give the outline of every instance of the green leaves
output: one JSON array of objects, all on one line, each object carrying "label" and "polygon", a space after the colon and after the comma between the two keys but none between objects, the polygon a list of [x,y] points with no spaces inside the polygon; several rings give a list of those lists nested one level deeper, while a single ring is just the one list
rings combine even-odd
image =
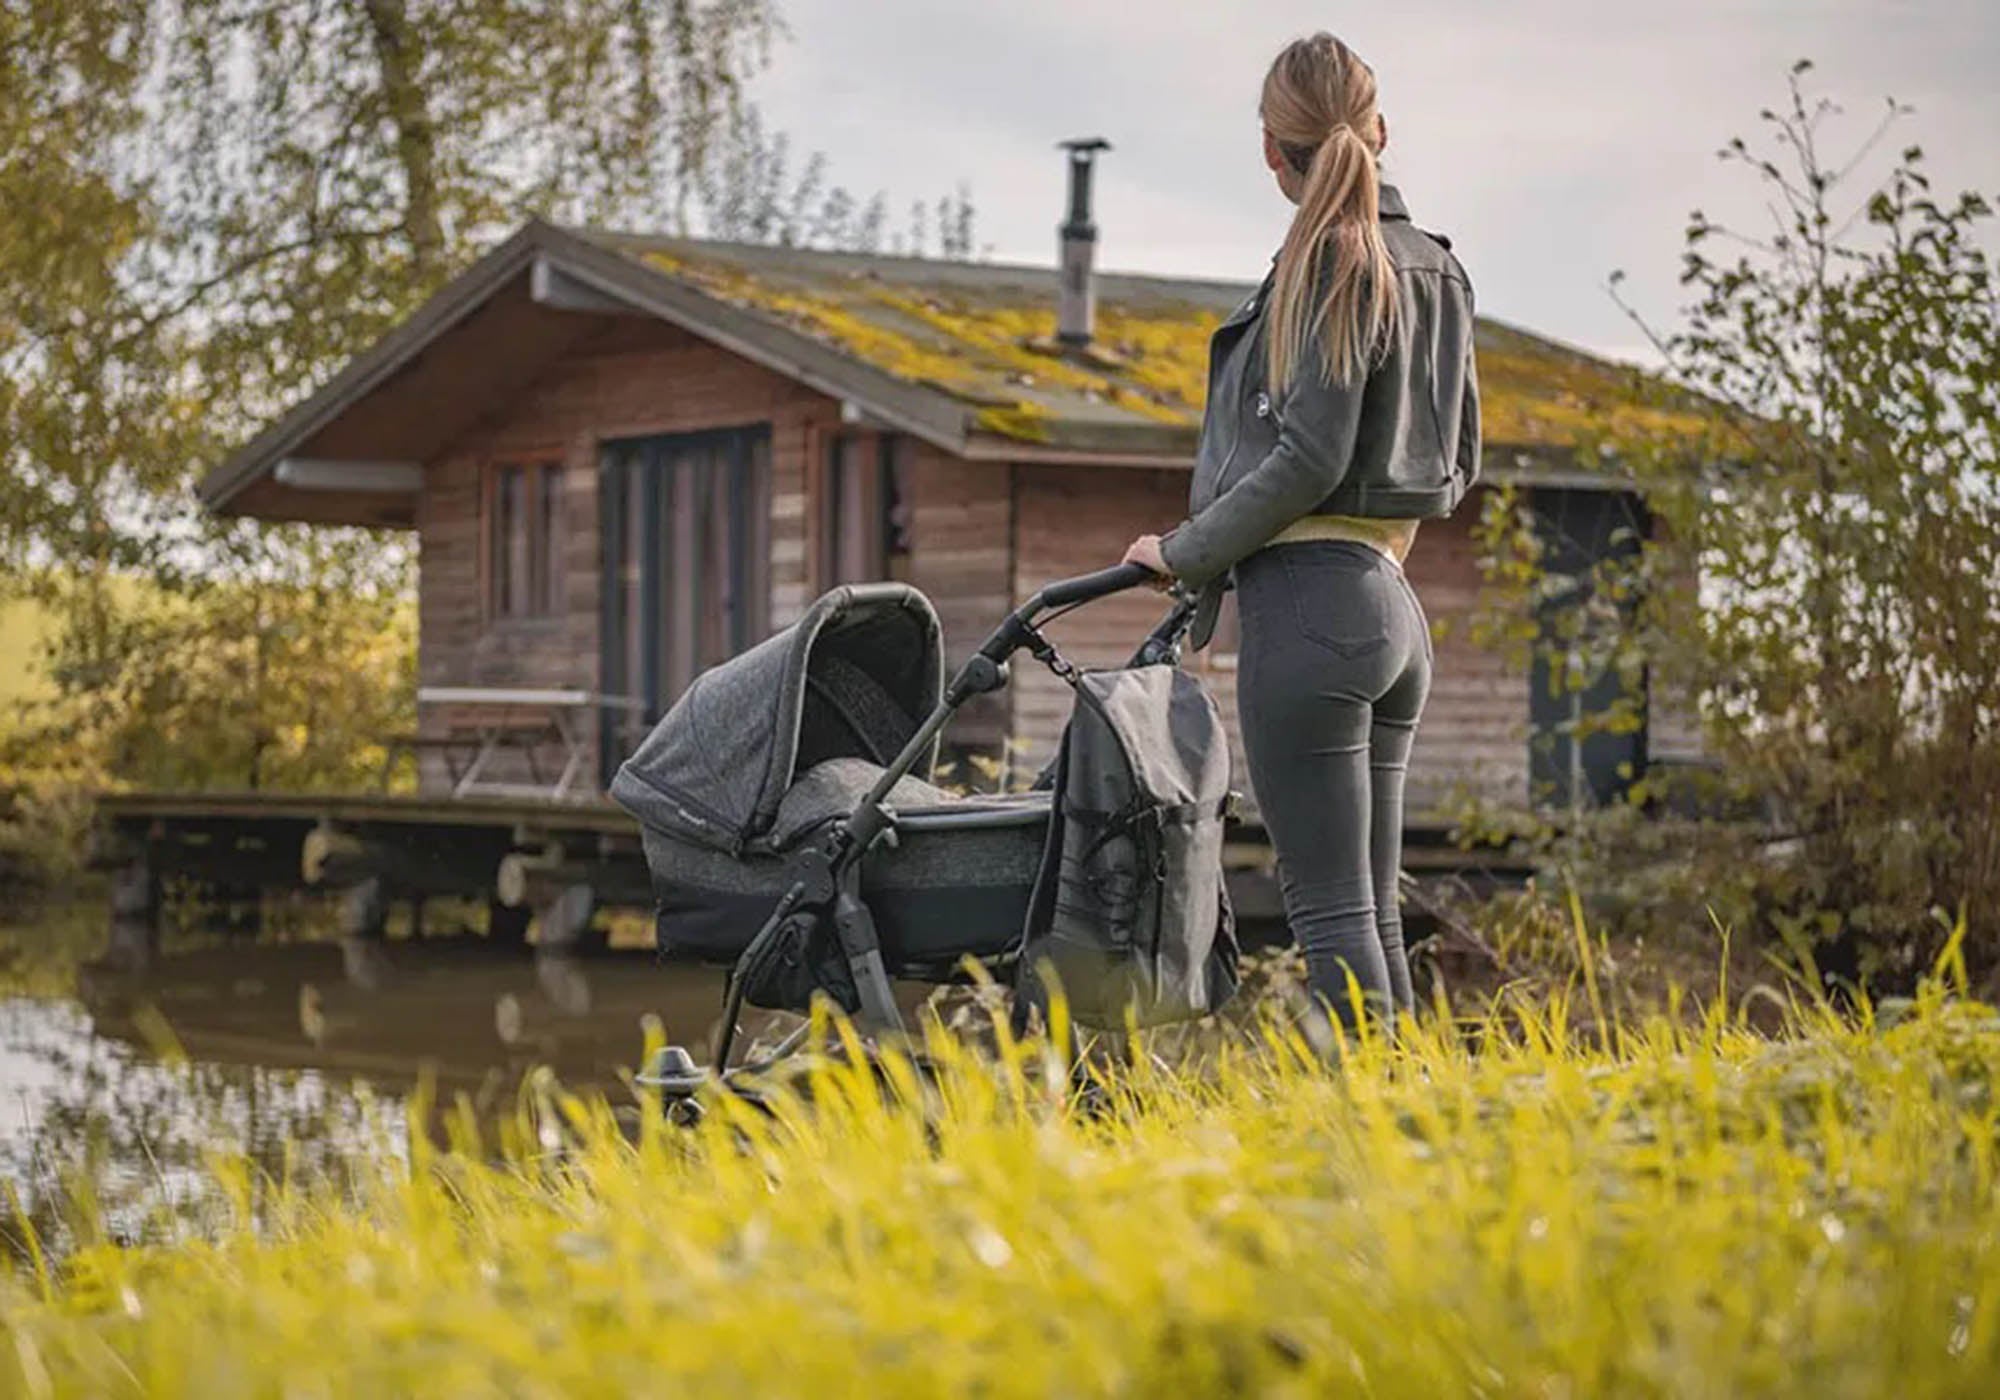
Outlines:
[{"label": "green leaves", "polygon": [[424,0],[260,0],[241,6],[198,0],[10,0],[0,12],[0,73],[9,98],[0,116],[0,200],[17,212],[0,238],[0,459],[22,488],[0,521],[0,554],[19,568],[36,549],[66,556],[77,543],[65,515],[102,530],[139,497],[172,491],[399,319],[527,211],[583,222],[660,224],[706,167],[775,22],[765,0],[681,0],[639,7],[622,0],[575,0],[556,8],[514,0],[461,5]]},{"label": "green leaves", "polygon": [[[1642,600],[1636,623],[1620,631],[1600,629],[1592,673],[1638,665],[1696,697],[1706,752],[1738,800],[1756,805],[1796,844],[1783,862],[1760,853],[1761,833],[1742,831],[1712,873],[1717,888],[1748,875],[1754,888],[1737,914],[1835,948],[1851,978],[1865,962],[1905,975],[1938,940],[1933,906],[1971,908],[1967,953],[1982,971],[2000,964],[2000,483],[2000,335],[1986,195],[1935,196],[1914,142],[1887,161],[1874,153],[1908,110],[1891,102],[1873,129],[1844,135],[1838,107],[1805,91],[1806,63],[1793,68],[1787,105],[1763,112],[1764,138],[1730,140],[1720,156],[1761,185],[1772,217],[1767,229],[1733,229],[1693,212],[1681,272],[1689,301],[1673,328],[1649,331],[1679,387],[1707,404],[1705,434],[1650,432],[1643,418],[1607,430],[1605,450],[1640,483],[1657,527],[1618,585],[1600,577],[1598,588]],[[1632,878],[1629,851],[1580,839],[1564,849],[1612,889]]]}]

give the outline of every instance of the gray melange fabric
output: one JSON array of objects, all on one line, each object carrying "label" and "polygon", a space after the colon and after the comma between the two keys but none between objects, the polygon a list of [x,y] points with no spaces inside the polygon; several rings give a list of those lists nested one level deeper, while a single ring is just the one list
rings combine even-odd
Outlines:
[{"label": "gray melange fabric", "polygon": [[1397,893],[1402,846],[1404,786],[1411,747],[1430,683],[1432,658],[1427,619],[1399,565],[1379,551],[1354,541],[1283,543],[1254,553],[1236,566],[1241,633],[1238,700],[1250,780],[1276,853],[1288,924],[1306,957],[1312,989],[1352,1028],[1349,972],[1373,1007],[1409,1009],[1412,999]]},{"label": "gray melange fabric", "polygon": [[[975,889],[1017,884],[1026,889],[1040,870],[1049,812],[1046,794],[1025,796],[1009,804],[1018,819],[1007,825],[962,830],[925,819],[931,813],[915,810],[902,824],[896,840],[873,849],[863,866],[863,893],[884,889]],[[767,894],[774,900],[795,878],[783,853],[758,850],[736,858],[649,828],[642,832],[648,863],[656,881],[680,888],[684,893]],[[1018,925],[1008,936],[1018,938]]]},{"label": "gray melange fabric", "polygon": [[[610,796],[646,826],[730,852],[767,835],[798,775],[829,759],[855,756],[883,767],[940,701],[944,682],[937,616],[921,593],[898,583],[838,587],[818,599],[796,623],[698,676],[620,768],[610,788]],[[935,747],[909,776],[928,778]]]},{"label": "gray melange fabric", "polygon": [[[835,817],[849,814],[883,772],[882,766],[857,757],[843,757],[824,761],[802,772],[781,801],[771,828],[754,846],[787,851],[807,833]],[[891,790],[890,803],[905,807],[927,807],[953,802],[952,795],[918,778],[906,775]]]}]

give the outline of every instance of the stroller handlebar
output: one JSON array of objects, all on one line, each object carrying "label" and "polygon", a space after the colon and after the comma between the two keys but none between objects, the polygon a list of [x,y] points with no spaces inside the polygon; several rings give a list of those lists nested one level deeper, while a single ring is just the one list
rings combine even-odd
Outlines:
[{"label": "stroller handlebar", "polygon": [[1022,611],[1031,617],[1051,608],[1067,606],[1087,602],[1136,587],[1156,578],[1150,569],[1138,564],[1122,564],[1099,571],[1050,583],[1042,588]]},{"label": "stroller handlebar", "polygon": [[[1129,563],[1046,584],[1008,617],[980,649],[978,655],[997,666],[1015,651],[1038,639],[1034,624],[1048,612],[1089,602],[1151,582],[1158,576],[1142,565]],[[1140,654],[1150,660],[1170,657],[1193,612],[1192,601],[1184,597],[1148,639]],[[960,677],[974,693],[1004,684],[1004,677],[996,671],[990,675]]]}]

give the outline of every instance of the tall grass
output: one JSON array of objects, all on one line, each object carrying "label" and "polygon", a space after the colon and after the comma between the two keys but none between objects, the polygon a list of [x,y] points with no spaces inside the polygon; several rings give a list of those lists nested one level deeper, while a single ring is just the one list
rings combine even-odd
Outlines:
[{"label": "tall grass", "polygon": [[761,1111],[723,1101],[692,1131],[644,1110],[636,1126],[545,1084],[497,1145],[461,1115],[449,1141],[379,1165],[345,1193],[261,1178],[218,1157],[235,1220],[211,1236],[143,1250],[99,1242],[0,1285],[0,1393],[300,1394],[1190,1394],[1224,1392],[1529,1395],[1976,1394],[2000,1373],[2000,1205],[1995,1193],[2000,1016],[1931,985],[1916,1002],[1851,1017],[1795,1005],[1791,1034],[1769,1040],[1722,1014],[1649,1021],[1580,1043],[1564,1003],[1474,1027],[1434,1017],[1392,1045],[1370,1039],[1332,1070],[1275,1017],[1170,1069],[1146,1056],[1108,1076],[1097,1113],[1066,1108],[1064,1068],[1043,1043],[998,1038],[997,1052],[934,1032],[929,1077],[893,1055],[880,1079],[827,1057]]}]

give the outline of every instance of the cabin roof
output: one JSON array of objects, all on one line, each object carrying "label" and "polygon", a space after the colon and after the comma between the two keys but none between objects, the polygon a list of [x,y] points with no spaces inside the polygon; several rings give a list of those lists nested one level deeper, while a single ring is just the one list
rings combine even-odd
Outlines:
[{"label": "cabin roof", "polygon": [[[1253,288],[1253,283],[1098,273],[1096,339],[1081,356],[1054,347],[1056,272],[1050,267],[801,250],[559,227],[532,220],[206,477],[198,490],[207,506],[232,513],[359,523],[409,524],[410,500],[392,473],[431,458],[478,415],[531,381],[605,314],[654,315],[839,399],[859,413],[970,458],[1175,465],[1191,461],[1201,416],[1208,334]],[[1486,446],[1532,460],[1559,460],[1620,416],[1642,412],[1631,369],[1485,318],[1477,327]],[[307,459],[338,477],[345,463],[354,488],[335,492],[288,487],[279,463]]]},{"label": "cabin roof", "polygon": [[[1056,347],[1055,271],[1051,267],[814,251],[591,231],[583,237],[678,277],[725,302],[766,315],[905,380],[936,388],[969,406],[973,433],[1088,450],[1116,443],[1139,451],[1156,441],[1165,455],[1190,456],[1203,409],[1208,338],[1222,319],[1254,290],[1256,283],[1103,272],[1096,275],[1096,337],[1084,356],[1063,356]],[[1632,390],[1635,370],[1488,317],[1476,325],[1485,440],[1501,448],[1572,448],[1604,429],[1607,416],[1638,411]]]}]

